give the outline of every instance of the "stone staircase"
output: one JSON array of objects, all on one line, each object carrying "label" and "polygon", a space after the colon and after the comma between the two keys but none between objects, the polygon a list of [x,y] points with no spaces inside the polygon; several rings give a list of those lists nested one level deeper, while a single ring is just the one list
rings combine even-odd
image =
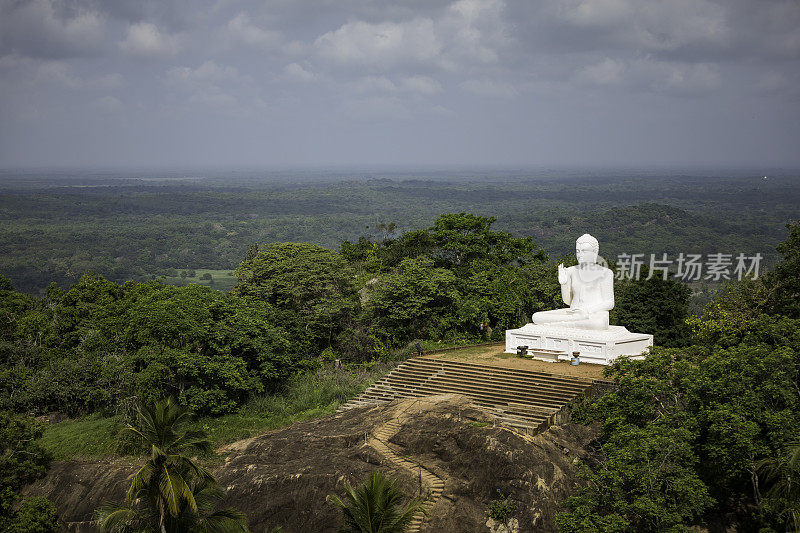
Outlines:
[{"label": "stone staircase", "polygon": [[[425,484],[427,491],[423,504],[428,511],[436,504],[444,491],[445,481],[430,470],[418,463],[411,461],[396,454],[389,445],[390,439],[400,431],[408,416],[406,412],[393,413],[392,417],[373,432],[368,444],[385,457],[388,461],[396,467],[405,469],[419,476],[420,482]],[[419,533],[426,514],[421,511],[414,515],[413,519],[405,531],[409,533]]]},{"label": "stone staircase", "polygon": [[383,378],[368,388],[359,396],[341,407],[340,411],[356,407],[383,403],[402,398],[412,398],[445,393],[455,393],[467,396],[476,407],[494,416],[496,421],[528,434],[535,434],[555,423],[559,423],[568,403],[582,393],[591,394],[594,380],[535,371],[483,365],[423,357],[417,357],[404,362]]}]

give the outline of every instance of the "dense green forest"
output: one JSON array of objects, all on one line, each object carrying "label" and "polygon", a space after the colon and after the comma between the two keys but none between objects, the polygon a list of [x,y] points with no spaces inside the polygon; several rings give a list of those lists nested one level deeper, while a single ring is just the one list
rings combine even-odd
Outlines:
[{"label": "dense green forest", "polygon": [[433,227],[404,235],[400,240],[367,246],[374,254],[339,253],[309,243],[277,243],[251,246],[236,272],[240,282],[228,293],[195,284],[177,288],[157,281],[114,283],[97,274],[87,274],[65,291],[54,285],[40,298],[13,291],[11,282],[3,277],[3,367],[0,382],[3,392],[0,408],[33,413],[60,411],[71,415],[99,410],[117,410],[132,398],[149,400],[172,394],[201,414],[222,414],[241,406],[249,396],[276,390],[291,375],[334,358],[355,362],[376,360],[416,339],[501,339],[504,329],[524,323],[534,309],[555,307],[558,287],[544,253],[530,240],[490,229],[493,219],[462,214],[440,216]]},{"label": "dense green forest", "polygon": [[[2,196],[5,277],[0,277],[0,484],[0,526],[26,522],[47,532],[56,519],[47,501],[18,499],[20,486],[43,473],[50,456],[37,442],[43,428],[29,417],[51,413],[125,420],[144,402],[170,396],[207,420],[247,411],[253,403],[284,395],[295,379],[338,359],[348,365],[370,365],[407,356],[416,341],[464,343],[502,339],[504,330],[528,322],[531,312],[561,306],[554,261],[568,255],[577,235],[590,230],[601,240],[601,253],[759,252],[772,259],[768,274],[729,285],[714,295],[702,315],[690,315],[690,288],[676,280],[656,277],[616,281],[617,304],[611,320],[655,335],[656,346],[645,361],[620,360],[608,370],[619,389],[579,408],[575,419],[600,422],[604,432],[586,462],[584,478],[558,520],[562,531],[663,532],[737,523],[746,531],[794,531],[800,523],[798,428],[800,406],[800,224],[783,224],[796,215],[797,190],[789,180],[746,186],[746,180],[679,178],[642,182],[629,178],[571,178],[571,191],[562,179],[532,181],[518,178],[491,188],[477,179],[459,184],[406,179],[288,185],[144,185],[136,180],[104,187],[8,186]],[[174,286],[158,277],[166,270],[204,267],[228,268],[237,281],[229,292],[197,284]],[[478,204],[472,213],[439,214],[470,203]]]},{"label": "dense green forest", "polygon": [[[556,307],[558,294],[553,267],[532,240],[492,229],[493,219],[465,214],[440,215],[431,227],[377,243],[364,240],[344,245],[341,254],[306,242],[252,245],[236,271],[239,282],[229,294],[198,285],[174,287],[159,281],[115,283],[91,273],[65,291],[53,286],[42,298],[16,292],[5,277],[0,284],[2,379],[4,471],[13,473],[4,481],[3,520],[21,520],[23,511],[38,523],[52,523],[54,514],[47,502],[32,499],[15,506],[17,488],[43,472],[48,456],[35,442],[42,429],[26,416],[55,411],[70,415],[126,413],[142,402],[170,395],[199,414],[217,416],[244,408],[247,401],[280,393],[293,376],[337,358],[352,363],[402,357],[410,341],[451,339],[463,342],[501,338],[503,329],[524,322],[532,309]],[[692,524],[740,524],[747,530],[782,531],[794,526],[800,500],[795,486],[800,385],[800,225],[793,225],[779,250],[783,258],[767,275],[735,284],[711,303],[703,317],[688,317],[688,288],[675,280],[658,278],[618,281],[616,320],[638,320],[627,325],[655,332],[657,345],[645,361],[620,360],[608,369],[619,388],[578,411],[576,419],[601,421],[603,434],[585,467],[586,484],[578,486],[559,520],[562,531],[680,531]]]},{"label": "dense green forest", "polygon": [[0,174],[0,269],[20,291],[41,295],[52,281],[66,288],[90,269],[115,282],[142,281],[163,275],[174,278],[187,269],[234,270],[252,242],[309,242],[337,251],[344,240],[355,241],[362,235],[375,241],[430,226],[440,213],[465,212],[498,218],[495,227],[519,237],[529,236],[555,259],[570,252],[576,236],[589,231],[601,241],[601,255],[612,261],[620,253],[763,253],[768,264],[778,258],[773,249],[781,241],[783,226],[796,216],[800,189],[792,175],[721,177],[713,175],[675,176],[643,173],[587,174],[562,175],[554,172],[536,175],[510,172],[490,173],[342,174],[331,177],[267,174],[178,178],[165,172],[148,178],[118,174],[86,175],[37,174],[20,176],[9,172]]}]

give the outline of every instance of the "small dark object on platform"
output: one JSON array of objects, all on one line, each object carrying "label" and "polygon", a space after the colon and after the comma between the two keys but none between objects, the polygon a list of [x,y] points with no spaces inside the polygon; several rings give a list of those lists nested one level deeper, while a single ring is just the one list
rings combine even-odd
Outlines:
[{"label": "small dark object on platform", "polygon": [[527,355],[528,346],[518,346],[517,349],[517,356],[520,357],[526,357]]},{"label": "small dark object on platform", "polygon": [[421,344],[418,342],[416,342],[415,345],[416,351],[420,356],[423,355],[423,352]]}]

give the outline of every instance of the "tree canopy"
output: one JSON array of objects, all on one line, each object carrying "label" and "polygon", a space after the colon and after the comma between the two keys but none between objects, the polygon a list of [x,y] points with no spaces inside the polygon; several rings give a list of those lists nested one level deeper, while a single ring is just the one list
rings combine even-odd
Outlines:
[{"label": "tree canopy", "polygon": [[293,342],[312,352],[321,350],[332,345],[346,320],[357,312],[358,298],[352,275],[346,263],[337,253],[318,246],[302,243],[274,243],[249,256],[236,270],[240,282],[234,289],[235,294],[254,298],[270,305],[275,309],[277,323],[292,332]]},{"label": "tree canopy", "polygon": [[397,346],[414,339],[427,339],[463,336],[479,337],[493,330],[493,339],[499,339],[503,330],[524,324],[535,310],[554,307],[559,289],[553,273],[545,265],[548,257],[529,239],[490,229],[495,218],[461,213],[440,215],[428,229],[407,232],[396,238],[375,242],[361,238],[357,243],[343,242],[342,254],[365,279],[374,276],[373,281],[364,288],[364,318],[375,333],[390,346]]},{"label": "tree canopy", "polygon": [[19,492],[23,485],[44,475],[46,466],[52,457],[38,444],[37,439],[41,437],[43,429],[39,423],[27,417],[15,415],[7,411],[0,411],[0,530],[15,533],[31,532],[42,533],[49,533],[57,528],[58,522],[54,505],[44,498],[30,498],[20,501]]}]

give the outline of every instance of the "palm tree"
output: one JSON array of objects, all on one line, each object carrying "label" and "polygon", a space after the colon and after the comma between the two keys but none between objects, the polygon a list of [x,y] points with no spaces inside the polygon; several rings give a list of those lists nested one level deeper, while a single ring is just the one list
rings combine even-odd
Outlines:
[{"label": "palm tree", "polygon": [[135,475],[126,496],[129,501],[139,498],[146,498],[153,509],[157,508],[162,524],[167,514],[175,518],[179,513],[181,504],[183,499],[193,512],[197,512],[197,504],[188,483],[193,477],[213,483],[214,479],[209,472],[189,458],[198,454],[211,452],[212,447],[204,432],[189,429],[190,416],[188,408],[179,405],[172,396],[166,400],[138,408],[136,426],[130,425],[123,429],[123,433],[132,434],[150,454],[150,458]]},{"label": "palm tree", "polygon": [[800,532],[800,440],[796,440],[785,446],[783,454],[777,457],[764,459],[759,464],[759,469],[764,472],[766,481],[772,481],[772,485],[767,492],[767,498],[775,503],[775,507],[781,509],[780,516],[788,517],[788,524],[792,532]]},{"label": "palm tree", "polygon": [[402,491],[398,488],[396,480],[387,479],[382,472],[376,471],[363,483],[355,488],[346,480],[344,484],[344,499],[329,494],[328,499],[342,510],[345,522],[345,526],[340,533],[402,533],[407,529],[415,514],[421,512],[427,515],[427,511],[423,504],[424,498],[416,498],[410,501],[405,507],[401,507],[401,503],[405,496]]},{"label": "palm tree", "polygon": [[225,493],[216,486],[200,480],[192,484],[192,493],[197,506],[197,512],[192,512],[185,504],[176,517],[167,516],[162,524],[159,514],[153,509],[143,505],[141,500],[124,504],[107,504],[96,513],[96,519],[101,531],[120,533],[206,533],[210,532],[221,533],[242,533],[248,531],[247,518],[240,512],[234,509],[229,509],[214,511],[215,503],[223,497]]},{"label": "palm tree", "polygon": [[151,532],[170,533],[180,531],[247,531],[246,518],[236,510],[212,512],[214,502],[223,496],[212,474],[190,458],[195,455],[210,452],[212,447],[204,432],[189,428],[190,416],[187,408],[179,405],[172,397],[155,403],[137,408],[136,424],[125,427],[123,433],[132,435],[151,456],[134,476],[126,497],[127,505],[111,504],[98,511],[96,520],[102,531],[129,532]]},{"label": "palm tree", "polygon": [[210,484],[204,480],[198,480],[194,485],[192,490],[197,507],[197,512],[192,512],[184,506],[176,521],[178,526],[177,531],[200,532],[234,532],[248,531],[247,520],[244,514],[233,508],[214,511],[215,504],[224,497],[224,492],[216,483]]}]

